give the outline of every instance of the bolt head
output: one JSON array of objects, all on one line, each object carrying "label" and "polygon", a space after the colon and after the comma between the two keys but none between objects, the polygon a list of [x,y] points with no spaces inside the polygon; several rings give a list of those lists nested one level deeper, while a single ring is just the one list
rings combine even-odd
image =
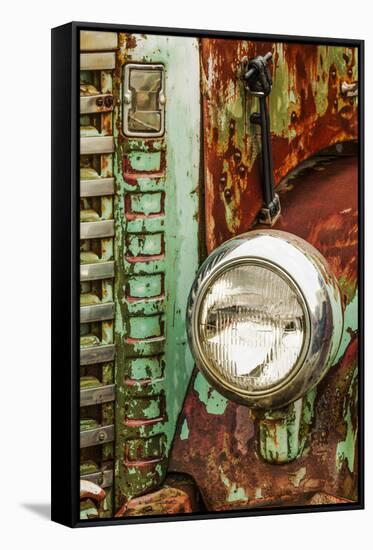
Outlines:
[{"label": "bolt head", "polygon": [[109,96],[106,96],[104,101],[106,108],[111,108],[113,105],[113,98],[110,94]]}]

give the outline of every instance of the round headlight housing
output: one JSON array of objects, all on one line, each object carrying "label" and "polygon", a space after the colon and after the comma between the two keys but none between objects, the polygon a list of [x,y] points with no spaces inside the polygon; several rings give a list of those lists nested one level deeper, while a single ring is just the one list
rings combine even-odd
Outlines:
[{"label": "round headlight housing", "polygon": [[259,230],[242,235],[224,243],[211,254],[200,268],[190,294],[187,315],[188,337],[197,365],[220,392],[232,399],[258,408],[279,408],[295,400],[317,384],[331,365],[339,346],[343,325],[343,318],[339,288],[326,260],[307,242],[291,234],[273,230]]}]

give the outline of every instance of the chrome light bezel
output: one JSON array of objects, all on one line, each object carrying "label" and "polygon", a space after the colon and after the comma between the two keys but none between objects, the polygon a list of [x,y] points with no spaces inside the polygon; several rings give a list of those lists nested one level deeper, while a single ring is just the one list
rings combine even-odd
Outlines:
[{"label": "chrome light bezel", "polygon": [[[189,343],[197,365],[212,385],[221,393],[230,399],[254,408],[280,408],[296,400],[316,385],[330,368],[339,346],[343,327],[343,317],[340,291],[336,280],[324,257],[311,245],[297,236],[282,231],[262,229],[249,232],[227,241],[210,254],[199,270],[189,296],[187,311],[187,328]],[[289,376],[270,387],[262,390],[250,391],[239,388],[228,382],[214,367],[202,348],[199,335],[199,322],[203,300],[214,281],[224,272],[235,266],[247,264],[260,265],[272,270],[286,280],[297,294],[303,310],[305,322],[303,343],[301,352],[296,363],[289,372]]]}]

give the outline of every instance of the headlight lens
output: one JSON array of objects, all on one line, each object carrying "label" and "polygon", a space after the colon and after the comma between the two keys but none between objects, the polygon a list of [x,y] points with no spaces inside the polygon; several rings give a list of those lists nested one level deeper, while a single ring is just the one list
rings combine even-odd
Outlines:
[{"label": "headlight lens", "polygon": [[289,376],[298,363],[305,341],[306,310],[300,293],[283,275],[264,265],[246,264],[230,267],[216,278],[207,291],[201,303],[199,325],[201,347],[204,355],[209,358],[212,367],[228,382],[236,386],[249,391],[265,390],[280,383]]},{"label": "headlight lens", "polygon": [[209,256],[199,270],[189,296],[187,312],[187,323],[189,343],[197,365],[216,389],[230,398],[257,408],[279,408],[299,398],[318,383],[332,364],[340,343],[343,326],[343,317],[340,293],[337,282],[328,264],[315,248],[299,237],[281,231],[261,230],[243,234],[221,245]]}]

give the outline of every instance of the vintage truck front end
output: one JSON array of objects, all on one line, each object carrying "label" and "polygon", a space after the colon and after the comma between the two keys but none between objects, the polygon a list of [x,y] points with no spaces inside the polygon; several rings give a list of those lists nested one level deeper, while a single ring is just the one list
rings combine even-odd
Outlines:
[{"label": "vintage truck front end", "polygon": [[[358,53],[356,47],[302,43],[81,30],[80,34],[81,224],[81,518],[211,512],[264,507],[355,502],[358,498],[357,412],[358,378]],[[244,79],[251,61],[268,53],[269,87],[264,101]],[[272,212],[265,197],[271,185],[277,208]],[[259,122],[264,108],[268,109],[269,129]],[[271,157],[265,183],[264,146]],[[240,241],[241,253],[230,252]]]}]

